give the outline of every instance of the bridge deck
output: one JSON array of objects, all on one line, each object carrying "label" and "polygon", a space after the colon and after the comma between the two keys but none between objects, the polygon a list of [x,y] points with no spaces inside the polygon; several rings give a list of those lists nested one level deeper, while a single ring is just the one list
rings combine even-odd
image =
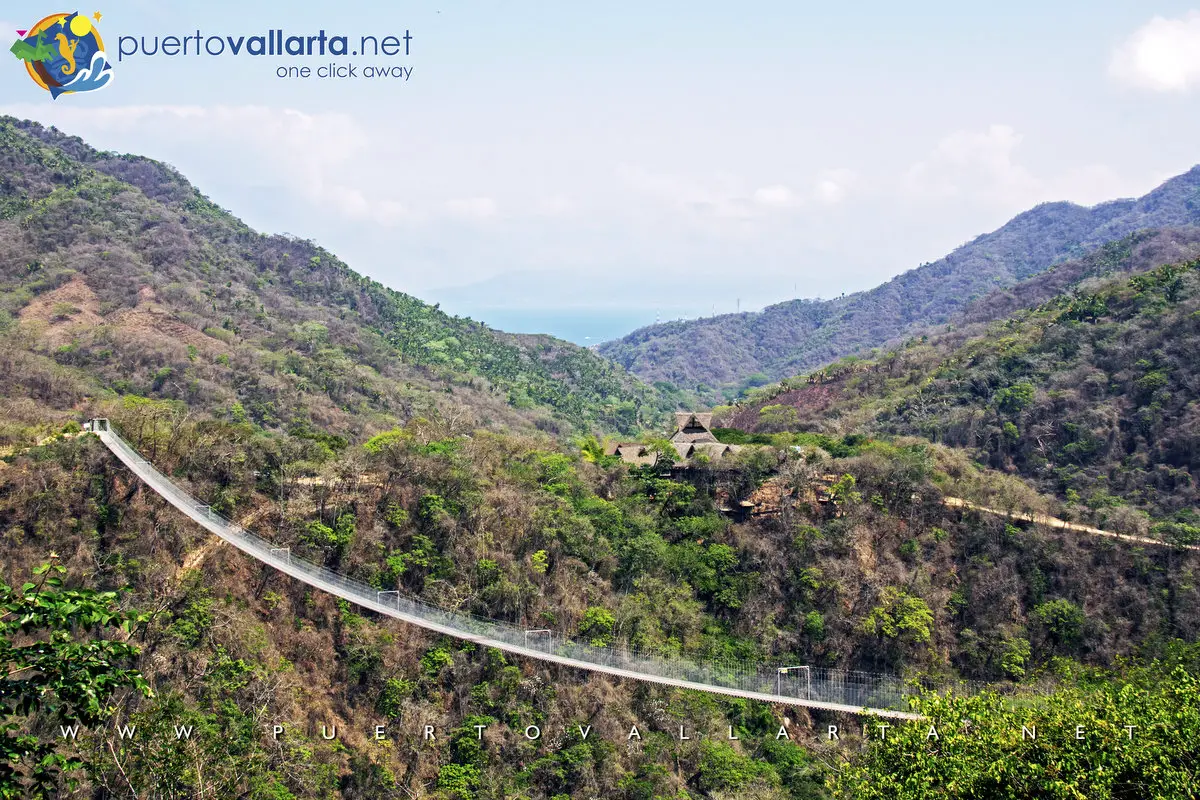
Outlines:
[{"label": "bridge deck", "polygon": [[[429,630],[517,655],[590,671],[693,690],[816,709],[900,719],[919,719],[919,715],[895,709],[903,704],[907,691],[896,677],[812,669],[797,688],[797,696],[771,691],[782,685],[777,668],[718,663],[701,663],[643,654],[616,648],[603,648],[551,635],[545,648],[529,646],[526,630],[508,624],[442,609],[392,592],[384,592],[297,557],[217,514],[164,476],[106,424],[88,426],[118,459],[159,495],[202,527],[261,562],[307,584],[371,610]],[[870,702],[893,707],[871,707]]]}]

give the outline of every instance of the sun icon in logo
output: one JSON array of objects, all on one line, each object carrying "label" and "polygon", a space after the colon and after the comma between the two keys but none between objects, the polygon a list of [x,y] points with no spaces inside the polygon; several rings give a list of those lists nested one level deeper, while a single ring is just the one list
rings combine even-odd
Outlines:
[{"label": "sun icon in logo", "polygon": [[54,14],[44,18],[27,31],[16,31],[21,38],[10,49],[14,56],[23,61],[31,79],[57,99],[62,94],[96,91],[111,84],[113,74],[104,49],[104,44],[96,25],[104,16],[98,12],[90,17],[74,12]]}]

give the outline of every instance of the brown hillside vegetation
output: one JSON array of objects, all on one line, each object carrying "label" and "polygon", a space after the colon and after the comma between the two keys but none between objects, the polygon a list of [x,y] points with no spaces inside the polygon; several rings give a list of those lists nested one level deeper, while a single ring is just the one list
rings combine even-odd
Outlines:
[{"label": "brown hillside vegetation", "polygon": [[[457,318],[363,277],[309,241],[258,235],[207,200],[169,167],[142,159],[100,153],[55,131],[8,119],[0,120],[0,163],[6,169],[0,205],[0,285],[3,289],[2,319],[12,351],[6,358],[23,364],[14,377],[28,384],[8,396],[33,394],[53,412],[107,391],[175,399],[208,409],[220,407],[277,431],[305,424],[342,431],[380,430],[421,410],[469,407],[481,423],[569,432],[598,428],[631,430],[666,410],[654,392],[590,351],[546,336],[511,337],[472,320]],[[26,443],[46,433],[46,429],[20,433]]]},{"label": "brown hillside vegetation", "polygon": [[[600,677],[521,659],[375,617],[222,546],[135,479],[79,422],[101,415],[163,473],[226,518],[241,520],[277,546],[370,586],[530,629],[738,668],[746,663],[860,670],[938,682],[987,681],[1035,711],[1044,692],[1078,685],[1085,671],[1174,652],[1173,640],[1200,637],[1200,553],[1036,525],[1041,514],[1176,542],[1190,535],[1190,366],[1178,343],[1196,339],[1194,273],[1142,273],[1141,283],[1053,299],[1046,308],[982,331],[970,350],[948,354],[917,340],[890,364],[837,366],[799,396],[822,431],[796,432],[799,411],[778,407],[763,418],[781,433],[748,435],[717,459],[663,438],[663,398],[594,353],[543,337],[510,337],[378,285],[308,241],[258,235],[207,200],[166,165],[97,151],[56,131],[0,119],[0,447],[0,591],[17,614],[0,615],[4,645],[117,648],[91,684],[100,707],[77,741],[63,739],[64,698],[35,684],[45,673],[87,682],[94,674],[60,658],[28,670],[16,654],[3,673],[0,790],[24,797],[48,764],[46,796],[314,798],[811,800],[878,749],[861,747],[856,720]],[[1050,416],[1080,427],[1054,429],[1053,461],[1034,460]],[[637,437],[647,463],[623,464],[609,445]],[[1092,441],[1088,401],[1110,422],[1111,436]],[[126,630],[113,625],[111,608],[146,612]],[[30,607],[49,608],[32,631],[16,629]],[[848,731],[843,745],[821,741],[829,723]],[[1075,373],[1081,362],[1109,376],[1103,383]],[[952,497],[1015,517],[946,505]],[[1133,777],[1177,769],[1158,759]],[[1048,486],[1043,467],[1079,496]],[[1141,352],[1132,358],[1108,336]]]},{"label": "brown hillside vegetation", "polygon": [[1153,266],[1134,260],[1135,269],[1085,281],[1072,290],[994,324],[977,323],[909,342],[872,360],[847,360],[810,375],[760,390],[746,403],[724,409],[720,415],[744,431],[834,433],[853,431],[916,434],[975,452],[983,463],[1027,478],[1103,528],[1104,518],[1119,519],[1126,532],[1143,535],[1152,529],[1173,540],[1190,543],[1199,538],[1196,472],[1200,465],[1196,396],[1198,366],[1195,345],[1200,297],[1200,271],[1195,260]]},{"label": "brown hillside vegetation", "polygon": [[44,335],[49,346],[57,347],[69,343],[78,332],[94,328],[105,323],[100,313],[100,301],[81,276],[76,276],[60,287],[37,298],[21,309],[18,318],[24,323],[44,323]]}]

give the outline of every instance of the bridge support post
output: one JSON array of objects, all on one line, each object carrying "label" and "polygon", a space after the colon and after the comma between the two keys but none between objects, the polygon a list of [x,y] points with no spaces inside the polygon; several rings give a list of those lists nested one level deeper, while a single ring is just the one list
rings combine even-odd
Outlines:
[{"label": "bridge support post", "polygon": [[549,629],[529,629],[524,632],[524,644],[527,649],[529,646],[529,639],[530,635],[541,636],[545,637],[548,643],[547,652],[553,652],[553,631]]},{"label": "bridge support post", "polygon": [[806,691],[805,698],[811,701],[811,668],[806,665],[800,665],[798,666],[780,667],[777,671],[777,695],[782,696],[781,685],[782,676],[792,671],[804,670],[806,677]]}]

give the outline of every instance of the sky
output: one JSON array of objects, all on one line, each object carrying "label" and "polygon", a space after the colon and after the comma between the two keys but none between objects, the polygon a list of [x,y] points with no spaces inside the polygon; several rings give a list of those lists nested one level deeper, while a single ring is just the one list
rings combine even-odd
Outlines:
[{"label": "sky", "polygon": [[[553,333],[590,345],[655,321],[749,310],[796,297],[830,297],[871,287],[947,252],[1039,202],[1065,200],[1088,205],[1143,193],[1200,161],[1200,5],[1152,0],[1014,0],[1001,7],[956,2],[655,2],[555,3],[514,0],[451,3],[99,0],[79,13],[96,13],[115,76],[104,90],[50,98],[13,59],[0,74],[0,112],[56,126],[102,149],[137,153],[171,163],[212,199],[261,231],[313,238],[355,269],[399,290],[509,330]],[[411,35],[408,56],[116,55],[169,35],[247,39],[271,29],[290,35],[343,34],[356,47],[364,36]],[[0,30],[11,38],[54,9],[20,1],[0,5]],[[357,67],[354,78],[317,78],[317,69],[328,64]],[[405,77],[365,77],[366,67],[411,68]],[[279,78],[277,71],[306,66],[311,76]]]}]

